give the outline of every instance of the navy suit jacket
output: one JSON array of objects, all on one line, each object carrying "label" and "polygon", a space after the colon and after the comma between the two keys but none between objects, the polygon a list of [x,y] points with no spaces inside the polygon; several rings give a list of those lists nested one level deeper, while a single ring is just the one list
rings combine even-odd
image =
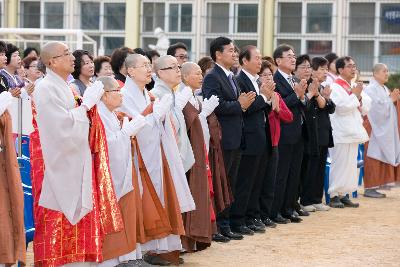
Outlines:
[{"label": "navy suit jacket", "polygon": [[210,98],[213,94],[219,98],[219,105],[214,111],[221,126],[222,134],[222,146],[224,150],[229,150],[238,149],[241,147],[242,139],[242,129],[243,125],[242,110],[239,102],[238,101],[238,96],[240,93],[240,89],[236,82],[236,86],[239,91],[236,94],[223,69],[216,64],[215,67],[205,76],[202,87],[203,98]]},{"label": "navy suit jacket", "polygon": [[290,123],[281,123],[281,134],[279,144],[294,144],[300,141],[303,136],[303,129],[302,120],[305,124],[305,119],[304,112],[305,108],[306,108],[297,96],[295,92],[289,83],[277,70],[273,77],[274,81],[276,84],[276,90],[281,96],[283,100],[287,106],[293,114],[293,121]]},{"label": "navy suit jacket", "polygon": [[[271,108],[265,101],[261,95],[257,95],[254,101],[244,113],[243,117],[244,125],[244,140],[245,146],[243,150],[243,155],[261,155],[264,153],[267,142],[266,138],[266,123],[268,123],[268,112]],[[257,92],[248,76],[247,76],[242,70],[236,78],[238,84],[242,91],[247,93],[252,91]]]}]

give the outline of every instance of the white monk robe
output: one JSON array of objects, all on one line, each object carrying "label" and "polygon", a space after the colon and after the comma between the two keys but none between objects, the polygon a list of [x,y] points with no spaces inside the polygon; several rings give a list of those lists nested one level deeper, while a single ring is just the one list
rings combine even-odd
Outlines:
[{"label": "white monk robe", "polygon": [[[118,202],[122,197],[133,190],[132,177],[132,165],[131,142],[130,136],[121,131],[121,125],[115,113],[110,111],[102,101],[97,105],[98,111],[105,128],[108,148],[109,162],[113,183]],[[120,263],[125,261],[140,259],[142,258],[140,244],[137,242],[136,250],[116,258],[105,261],[98,266],[101,267],[111,267],[116,266]]]},{"label": "white monk robe", "polygon": [[[176,157],[179,153],[172,130],[171,121],[166,119],[163,124],[155,114],[153,113],[145,116],[147,124],[136,136],[140,151],[145,165],[158,196],[164,205],[163,180],[163,173],[161,145],[162,145],[170,170],[172,176],[180,207],[182,213],[190,211],[195,209],[195,204],[188,185],[182,162],[179,157]],[[123,97],[123,102],[121,111],[133,117],[142,113],[151,102],[147,90],[141,91],[136,84],[131,78],[127,77],[124,86],[121,90]],[[180,236],[171,234],[165,238],[150,241],[142,245],[142,251],[153,251],[159,253],[178,250],[182,249]],[[139,169],[137,169],[138,180],[141,180]],[[137,155],[134,155],[135,162],[137,162]],[[135,164],[136,169],[139,164]]]},{"label": "white monk robe", "polygon": [[397,111],[390,96],[390,91],[386,86],[382,86],[374,79],[372,79],[369,85],[365,88],[365,92],[372,98],[372,105],[368,115],[368,119],[371,124],[372,130],[368,146],[367,156],[380,161],[391,165],[395,167],[400,164],[400,141],[398,127]]},{"label": "white monk robe", "polygon": [[92,158],[88,140],[89,124],[86,108],[82,106],[76,108],[74,97],[71,89],[63,79],[48,68],[47,74],[37,86],[33,94],[36,106],[37,114],[37,121],[45,167],[43,185],[39,201],[39,205],[46,208],[62,212],[71,224],[74,225],[82,218],[91,211],[93,207],[92,198]]},{"label": "white monk robe", "polygon": [[[336,104],[336,108],[335,113],[330,114],[333,132],[332,131],[335,146],[329,150],[331,161],[329,180],[329,188],[328,192],[332,197],[345,195],[353,192],[357,190],[358,186],[357,163],[358,145],[365,142],[369,139],[368,135],[363,125],[362,115],[366,115],[371,107],[371,100],[367,94],[362,91],[362,106],[355,94],[349,94],[347,90],[335,82],[330,85],[332,90],[331,97],[332,101]],[[346,82],[349,87],[355,86],[355,84],[350,85]]]},{"label": "white monk robe", "polygon": [[162,79],[157,79],[154,88],[151,92],[155,97],[161,98],[168,94],[172,94],[173,98],[173,106],[171,109],[171,113],[166,115],[172,118],[173,125],[177,136],[177,141],[180,154],[185,172],[191,169],[195,161],[193,151],[187,133],[186,125],[182,110],[185,105],[183,107],[179,107],[175,104],[175,100],[177,96],[182,91],[178,91],[173,93],[166,83],[161,80]]}]

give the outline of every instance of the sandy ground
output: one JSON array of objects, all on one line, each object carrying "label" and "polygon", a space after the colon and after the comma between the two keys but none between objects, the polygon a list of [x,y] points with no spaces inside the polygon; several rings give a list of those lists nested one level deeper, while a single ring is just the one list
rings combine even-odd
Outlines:
[{"label": "sandy ground", "polygon": [[[371,199],[360,196],[357,200],[360,204],[360,208],[356,209],[347,208],[343,209],[336,209],[325,212],[312,213],[310,217],[305,217],[303,223],[282,225],[274,229],[270,229],[264,234],[258,234],[248,237],[241,241],[232,241],[226,244],[213,243],[211,247],[204,251],[192,254],[183,255],[185,262],[184,266],[190,267],[211,266],[215,267],[220,266],[228,267],[233,266],[400,266],[400,187],[387,192],[387,199]],[[30,246],[28,255],[29,261],[27,266],[32,266],[32,251]]]}]

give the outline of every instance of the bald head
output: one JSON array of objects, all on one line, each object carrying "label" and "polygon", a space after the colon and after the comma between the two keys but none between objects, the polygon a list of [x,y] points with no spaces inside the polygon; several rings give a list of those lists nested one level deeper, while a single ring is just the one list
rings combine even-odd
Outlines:
[{"label": "bald head", "polygon": [[161,69],[168,67],[173,64],[178,64],[176,58],[170,55],[166,55],[158,58],[154,63],[154,68],[156,73]]},{"label": "bald head", "polygon": [[104,87],[105,88],[103,88],[105,92],[109,92],[115,90],[119,85],[117,81],[112,77],[108,76],[105,76],[97,78],[97,81],[99,81],[103,83]]},{"label": "bald head", "polygon": [[49,63],[52,58],[59,55],[63,53],[65,49],[68,50],[68,48],[64,43],[57,41],[52,41],[47,43],[42,47],[41,52],[41,61],[47,66],[45,67],[49,67]]},{"label": "bald head", "polygon": [[387,69],[387,66],[384,64],[382,63],[378,63],[374,65],[373,70],[373,74],[375,74],[379,72],[384,69]]},{"label": "bald head", "polygon": [[181,72],[182,76],[184,76],[188,75],[192,72],[196,70],[197,70],[198,64],[197,64],[193,62],[184,62],[186,63],[182,64]]},{"label": "bald head", "polygon": [[199,89],[201,87],[203,78],[202,73],[202,71],[199,65],[193,62],[187,62],[183,64],[182,65],[181,73],[182,75],[182,79],[185,85],[189,86],[193,90]]},{"label": "bald head", "polygon": [[146,57],[140,54],[131,54],[127,56],[125,60],[125,67],[128,68],[137,66],[138,62],[146,58]]}]

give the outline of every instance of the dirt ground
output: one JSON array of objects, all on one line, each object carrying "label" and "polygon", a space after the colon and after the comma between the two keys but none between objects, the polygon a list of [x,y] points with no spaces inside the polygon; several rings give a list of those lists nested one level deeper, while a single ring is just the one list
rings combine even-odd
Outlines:
[{"label": "dirt ground", "polygon": [[[211,247],[204,251],[192,254],[183,255],[185,262],[184,266],[189,267],[211,266],[215,267],[222,266],[226,267],[235,266],[345,266],[400,266],[400,188],[396,188],[386,192],[387,199],[369,199],[360,195],[357,200],[360,204],[360,208],[356,209],[347,208],[343,209],[336,209],[325,212],[312,213],[310,217],[305,217],[303,223],[282,225],[274,229],[270,229],[264,234],[258,234],[248,237],[241,241],[232,241],[226,244],[213,243]],[[28,266],[32,266],[32,253],[30,247]]]}]

